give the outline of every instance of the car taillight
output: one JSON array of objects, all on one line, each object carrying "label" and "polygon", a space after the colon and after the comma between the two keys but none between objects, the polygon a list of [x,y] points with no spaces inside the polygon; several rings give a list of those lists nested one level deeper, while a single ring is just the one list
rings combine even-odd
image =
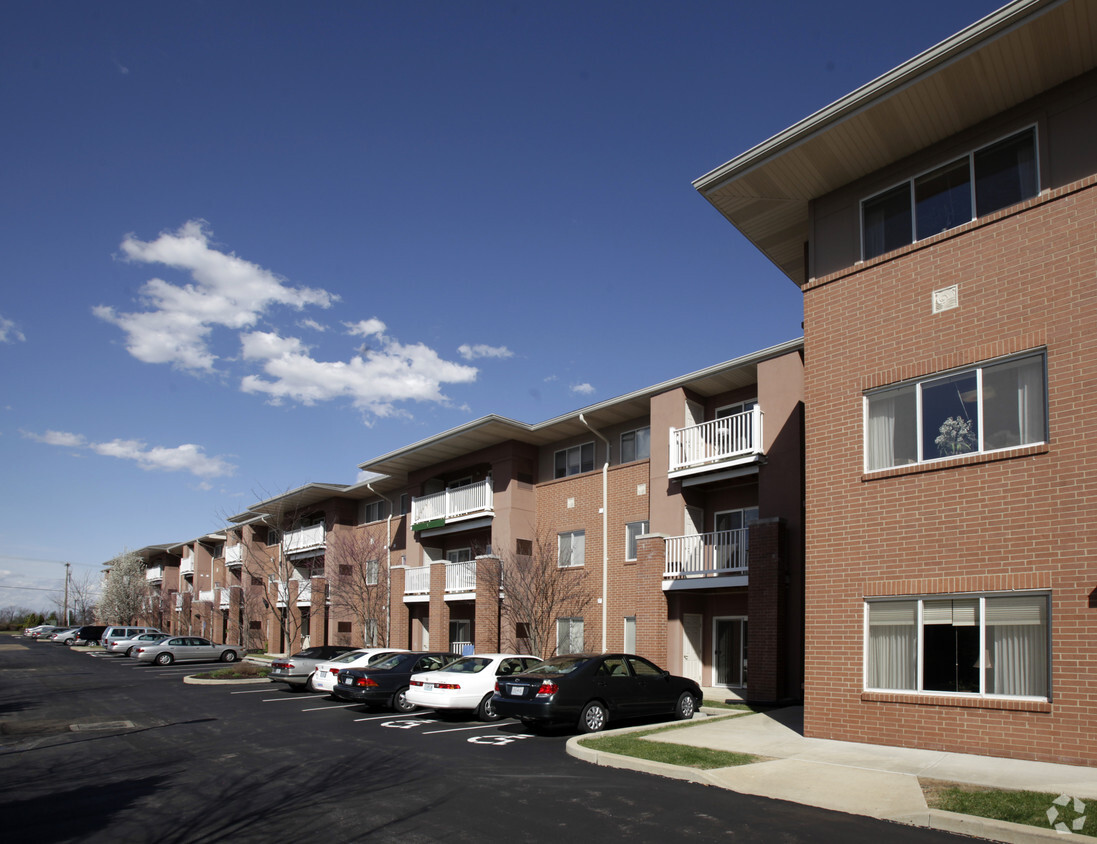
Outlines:
[{"label": "car taillight", "polygon": [[421,681],[411,680],[410,683],[411,686],[422,686],[423,682]]},{"label": "car taillight", "polygon": [[357,678],[354,684],[355,686],[364,687],[375,687],[378,685],[376,681],[371,678],[367,677]]},{"label": "car taillight", "polygon": [[437,683],[436,688],[440,689],[449,690],[458,690],[462,687],[458,684],[446,683],[438,684]]},{"label": "car taillight", "polygon": [[556,693],[559,687],[555,682],[543,681],[536,694],[537,697],[547,697]]},{"label": "car taillight", "polygon": [[145,648],[137,648],[136,651],[138,653],[144,652],[145,650]]},{"label": "car taillight", "polygon": [[329,670],[332,675],[338,675],[340,669],[336,668],[330,668]]}]

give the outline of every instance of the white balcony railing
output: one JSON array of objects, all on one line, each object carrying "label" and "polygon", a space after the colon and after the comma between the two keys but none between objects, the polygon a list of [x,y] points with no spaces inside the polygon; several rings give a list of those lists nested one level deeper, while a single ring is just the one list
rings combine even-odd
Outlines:
[{"label": "white balcony railing", "polygon": [[241,566],[243,557],[243,544],[239,544],[225,548],[225,566]]},{"label": "white balcony railing", "polygon": [[192,556],[181,559],[180,568],[180,575],[193,575],[195,568],[194,557]]},{"label": "white balcony railing", "polygon": [[181,610],[183,607],[183,593],[176,593],[174,597],[174,605],[176,610]]},{"label": "white balcony railing", "polygon": [[670,429],[670,472],[717,463],[762,452],[762,415],[759,407],[755,406],[748,411],[680,429]]},{"label": "white balcony railing", "polygon": [[451,642],[450,647],[450,653],[460,655],[464,654],[465,648],[473,646],[471,642]]},{"label": "white balcony railing", "polygon": [[326,536],[324,524],[317,524],[286,532],[283,537],[283,549],[286,554],[298,553],[325,547]]},{"label": "white balcony railing", "polygon": [[710,576],[748,573],[748,529],[740,529],[674,537],[666,539],[664,577],[695,576]]},{"label": "white balcony railing", "polygon": [[198,594],[198,601],[207,601],[211,602],[214,600],[215,590],[200,590]]},{"label": "white balcony railing", "polygon": [[446,563],[446,580],[445,589],[446,593],[455,592],[474,592],[476,588],[476,562]]},{"label": "white balcony railing", "polygon": [[228,609],[231,605],[230,589],[220,589],[219,604],[220,609]]},{"label": "white balcony railing", "polygon": [[432,521],[453,519],[482,512],[489,513],[493,510],[492,482],[490,477],[468,485],[450,488],[438,493],[412,498],[411,519],[413,525]]},{"label": "white balcony railing", "polygon": [[408,595],[421,594],[429,594],[430,588],[430,566],[422,566],[420,567],[405,569],[405,579],[404,594]]},{"label": "white balcony railing", "polygon": [[146,569],[146,578],[147,582],[154,583],[163,579],[163,566],[154,566]]},{"label": "white balcony railing", "polygon": [[[298,583],[298,588],[296,604],[299,606],[311,604],[311,593],[312,585],[311,581],[305,581],[292,581]],[[288,599],[289,584],[285,583],[278,583],[278,605],[283,606],[287,605]]]}]

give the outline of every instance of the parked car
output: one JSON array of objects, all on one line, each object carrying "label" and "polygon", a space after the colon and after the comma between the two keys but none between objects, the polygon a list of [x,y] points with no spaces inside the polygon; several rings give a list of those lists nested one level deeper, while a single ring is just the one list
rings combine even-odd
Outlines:
[{"label": "parked car", "polygon": [[144,662],[153,662],[159,665],[169,665],[177,661],[211,661],[218,660],[228,663],[234,662],[247,654],[243,647],[227,644],[216,644],[205,638],[189,636],[168,637],[159,642],[138,646],[134,652],[137,659]]},{"label": "parked car", "polygon": [[44,636],[48,639],[48,637],[61,628],[53,625],[39,625],[25,630],[24,635],[29,638],[37,640]]},{"label": "parked car", "polygon": [[59,644],[65,644],[69,645],[74,643],[75,639],[75,634],[78,629],[77,627],[71,627],[69,628],[61,628],[57,630],[45,637],[48,641]]},{"label": "parked car", "polygon": [[106,626],[94,625],[85,625],[77,630],[73,644],[78,646],[83,645],[98,645],[107,628]]},{"label": "parked car", "polygon": [[109,626],[104,632],[100,640],[100,644],[109,651],[112,643],[117,640],[124,639],[130,639],[145,633],[159,633],[164,632],[154,627],[136,626]]},{"label": "parked car", "polygon": [[306,689],[310,691],[330,693],[337,681],[339,671],[346,668],[363,667],[383,659],[396,653],[408,653],[407,649],[381,648],[364,648],[346,652],[328,661],[318,663],[306,684]]},{"label": "parked car", "polygon": [[291,656],[274,660],[271,664],[269,680],[286,683],[294,691],[304,691],[312,674],[318,663],[332,659],[355,648],[348,646],[317,646],[307,648]]},{"label": "parked car", "polygon": [[474,710],[481,720],[492,721],[500,718],[492,703],[497,677],[507,677],[525,672],[543,661],[538,657],[520,654],[474,654],[457,660],[442,669],[412,676],[406,699],[412,704],[437,710]]},{"label": "parked car", "polygon": [[339,672],[338,681],[332,690],[332,695],[338,699],[375,706],[388,706],[400,712],[409,712],[417,707],[406,699],[412,674],[440,669],[457,659],[456,655],[446,652],[421,652],[396,654],[366,667],[344,669]]},{"label": "parked car", "polygon": [[493,705],[501,716],[518,717],[527,727],[555,722],[576,723],[580,731],[588,733],[603,730],[610,720],[666,715],[673,715],[681,719],[691,718],[701,704],[702,693],[698,684],[692,680],[672,675],[644,658],[628,654],[575,654],[553,657],[523,674],[498,680]]},{"label": "parked car", "polygon": [[170,634],[162,633],[144,633],[131,638],[113,640],[109,646],[108,651],[112,653],[121,653],[128,657],[133,656],[137,647],[146,644],[154,644],[170,638]]}]

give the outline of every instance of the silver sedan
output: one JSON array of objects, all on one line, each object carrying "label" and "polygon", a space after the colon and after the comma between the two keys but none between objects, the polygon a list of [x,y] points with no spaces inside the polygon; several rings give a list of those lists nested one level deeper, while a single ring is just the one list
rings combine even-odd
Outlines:
[{"label": "silver sedan", "polygon": [[225,644],[215,644],[204,638],[189,636],[175,636],[156,643],[138,646],[134,653],[139,661],[153,662],[159,665],[169,665],[177,661],[219,661],[229,663],[234,662],[243,657],[246,652],[244,648],[238,646]]}]

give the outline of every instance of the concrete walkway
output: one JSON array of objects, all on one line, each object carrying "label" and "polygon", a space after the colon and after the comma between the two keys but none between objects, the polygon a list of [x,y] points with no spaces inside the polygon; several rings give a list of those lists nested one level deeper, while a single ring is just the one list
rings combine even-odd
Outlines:
[{"label": "concrete walkway", "polygon": [[[594,763],[637,770],[709,784],[742,793],[774,798],[828,809],[967,834],[1004,842],[1063,841],[1068,836],[1049,827],[1044,829],[928,809],[918,778],[922,778],[1006,789],[1047,792],[1093,802],[1091,811],[1097,812],[1097,769],[1093,768],[807,738],[803,734],[801,706],[719,720],[706,717],[720,710],[706,710],[693,725],[644,739],[751,754],[765,759],[749,765],[703,771],[598,752],[580,746],[578,736],[568,741],[568,753]],[[1069,823],[1075,816],[1073,805],[1058,809]],[[647,726],[614,732],[651,728]]]}]

